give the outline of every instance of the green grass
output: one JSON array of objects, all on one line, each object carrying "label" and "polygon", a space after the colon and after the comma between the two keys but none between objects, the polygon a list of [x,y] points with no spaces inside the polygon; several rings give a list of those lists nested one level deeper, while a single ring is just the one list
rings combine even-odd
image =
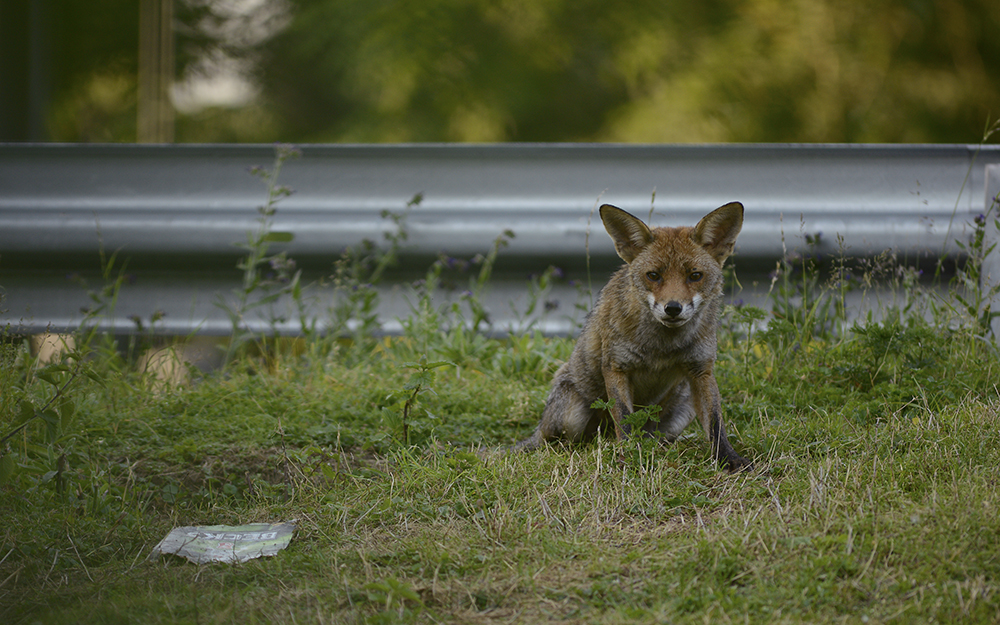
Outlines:
[{"label": "green grass", "polygon": [[[4,335],[0,348],[0,623],[510,623],[515,622],[994,623],[1000,619],[1000,355],[987,329],[992,316],[975,278],[984,243],[974,236],[950,297],[929,296],[912,279],[917,273],[870,266],[849,282],[842,259],[827,269],[802,259],[782,263],[772,285],[774,309],[730,308],[722,325],[717,373],[731,441],[755,463],[755,471],[730,475],[711,462],[708,443],[696,428],[671,445],[648,440],[619,444],[607,439],[520,455],[504,454],[501,447],[529,434],[537,423],[552,375],[572,350],[572,341],[528,334],[500,340],[484,336],[485,311],[478,302],[506,233],[481,263],[462,306],[436,307],[430,296],[440,281],[443,262],[430,268],[400,338],[372,336],[378,294],[370,287],[405,238],[404,215],[390,216],[398,227],[383,257],[373,244],[345,255],[338,267],[336,320],[365,319],[349,341],[309,333],[297,343],[252,336],[234,314],[234,345],[225,369],[178,386],[164,385],[140,370],[139,338],[124,347],[82,328],[74,349],[48,365],[31,357],[22,339]],[[294,541],[277,556],[236,565],[195,566],[173,556],[149,558],[151,549],[174,526],[291,521],[299,523]],[[903,303],[849,326],[842,304],[845,290],[867,287],[879,271],[889,275]],[[257,274],[270,240],[266,220],[244,263],[246,295],[270,292]],[[111,257],[106,273],[110,287],[95,296],[96,312],[111,306],[118,288]],[[296,280],[279,288],[299,298]]]},{"label": "green grass", "polygon": [[[756,472],[729,476],[711,463],[707,444],[697,432],[669,446],[646,440],[621,446],[608,440],[511,457],[493,449],[529,433],[536,423],[551,374],[573,343],[540,337],[482,342],[483,360],[435,369],[409,410],[409,447],[401,443],[398,408],[421,370],[410,365],[414,349],[407,338],[381,341],[369,356],[346,367],[339,343],[303,356],[277,355],[262,369],[249,355],[222,374],[160,392],[106,351],[88,362],[90,377],[76,376],[67,393],[76,407],[72,421],[46,445],[47,421],[38,418],[8,443],[22,465],[3,486],[0,615],[4,622],[536,622],[554,619],[584,622],[861,622],[994,622],[1000,615],[1000,468],[1000,403],[994,383],[1000,364],[996,350],[970,332],[916,323],[870,325],[829,344],[817,340],[784,348],[795,336],[764,335],[747,350],[739,333],[724,331],[718,374],[736,447],[756,460]],[[235,565],[194,566],[176,558],[147,559],[150,549],[172,526],[294,520],[300,525],[292,545],[276,557]],[[40,368],[14,343],[6,346],[3,397],[29,399],[40,407],[56,387],[39,379]],[[3,431],[11,430],[19,414],[5,398]],[[427,338],[438,352],[449,350],[455,337]],[[533,358],[536,368],[519,370],[510,363]],[[886,336],[902,342],[886,354]],[[63,454],[63,474],[51,476]]]}]

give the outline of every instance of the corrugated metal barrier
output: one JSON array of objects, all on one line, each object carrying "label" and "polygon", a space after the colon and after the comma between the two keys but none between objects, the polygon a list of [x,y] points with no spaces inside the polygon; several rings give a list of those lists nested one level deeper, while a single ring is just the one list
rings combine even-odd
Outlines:
[{"label": "corrugated metal barrier", "polygon": [[[400,214],[417,193],[423,200],[406,215],[407,234],[398,264],[381,282],[383,331],[398,332],[413,295],[409,287],[441,253],[461,260],[485,253],[505,230],[515,235],[500,254],[486,300],[496,332],[519,327],[529,276],[555,264],[565,277],[547,296],[553,310],[536,326],[549,333],[568,333],[578,312],[573,305],[589,272],[596,292],[619,261],[594,209],[604,202],[615,204],[657,225],[692,225],[709,210],[734,199],[745,203],[746,220],[734,261],[748,298],[784,250],[803,247],[803,235],[822,233],[817,251],[862,256],[890,249],[912,261],[960,251],[953,243],[1000,190],[1000,146],[932,145],[722,145],[690,146],[566,144],[442,145],[301,145],[301,157],[285,162],[279,181],[296,192],[278,203],[273,229],[294,234],[292,241],[272,243],[271,251],[286,251],[309,283],[310,312],[322,330],[336,291],[321,284],[344,249],[366,239],[378,242],[395,227],[382,211]],[[266,187],[248,171],[255,166],[271,167],[275,146],[199,145],[42,145],[0,144],[0,287],[4,292],[0,322],[21,333],[76,329],[93,301],[87,293],[102,286],[100,250],[116,254],[116,270],[124,265],[126,278],[111,312],[97,320],[106,329],[121,332],[136,328],[136,318],[163,335],[228,334],[233,325],[219,301],[232,301],[243,277],[236,265],[266,197]],[[273,327],[292,335],[302,328],[293,316],[258,310],[245,321],[256,330]]]}]

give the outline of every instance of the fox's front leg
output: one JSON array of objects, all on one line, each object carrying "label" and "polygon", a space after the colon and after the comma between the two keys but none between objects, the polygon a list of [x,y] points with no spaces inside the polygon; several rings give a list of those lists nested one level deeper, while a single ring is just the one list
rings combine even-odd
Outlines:
[{"label": "fox's front leg", "polygon": [[691,376],[690,381],[693,407],[710,442],[713,454],[717,461],[726,465],[729,471],[734,472],[752,466],[750,461],[738,454],[731,445],[725,432],[721,414],[721,397],[710,364],[706,370],[702,370]]},{"label": "fox's front leg", "polygon": [[625,418],[633,412],[633,403],[632,390],[626,374],[609,366],[605,366],[602,370],[609,402],[612,403],[610,410],[615,429],[616,439],[620,442],[629,438],[631,434],[631,425],[625,422]]}]

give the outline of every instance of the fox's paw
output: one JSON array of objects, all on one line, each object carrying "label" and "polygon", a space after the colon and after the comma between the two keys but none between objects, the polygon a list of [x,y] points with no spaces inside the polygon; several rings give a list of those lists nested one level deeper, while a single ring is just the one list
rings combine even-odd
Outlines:
[{"label": "fox's paw", "polygon": [[533,451],[545,445],[545,440],[540,431],[536,430],[531,436],[516,443],[508,448],[507,451],[512,452],[528,452]]},{"label": "fox's paw", "polygon": [[754,467],[752,461],[737,454],[734,454],[726,459],[727,470],[731,473],[746,472],[753,471]]}]

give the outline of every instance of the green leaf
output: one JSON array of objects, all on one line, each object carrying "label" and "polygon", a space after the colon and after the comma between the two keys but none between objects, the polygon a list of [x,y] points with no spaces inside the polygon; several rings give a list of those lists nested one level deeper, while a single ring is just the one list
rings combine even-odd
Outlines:
[{"label": "green leaf", "polygon": [[49,445],[55,443],[59,437],[59,429],[60,419],[58,414],[53,410],[49,409],[38,414],[47,423],[46,434],[46,441]]},{"label": "green leaf", "polygon": [[60,403],[59,411],[60,417],[59,426],[62,432],[67,431],[75,415],[75,405],[68,397],[63,397]]},{"label": "green leaf", "polygon": [[606,400],[598,399],[591,404],[590,408],[597,410],[610,410],[614,407],[615,403],[615,399]]},{"label": "green leaf", "polygon": [[431,386],[434,381],[434,374],[428,370],[422,370],[413,374],[410,379],[404,386],[404,390],[414,390],[418,388],[426,388]]},{"label": "green leaf", "polygon": [[9,452],[0,457],[0,485],[3,485],[9,482],[13,477],[17,467],[16,458],[16,454],[12,452]]},{"label": "green leaf", "polygon": [[49,409],[39,413],[38,412],[38,416],[43,419],[46,423],[53,424],[59,424],[59,415],[53,410]]},{"label": "green leaf", "polygon": [[88,368],[83,369],[83,374],[90,379],[95,382],[103,388],[106,387],[106,382],[102,376],[96,372]]},{"label": "green leaf", "polygon": [[60,387],[60,382],[50,371],[46,370],[41,370],[35,376],[55,387]]},{"label": "green leaf", "polygon": [[407,362],[402,365],[404,368],[424,370],[429,370],[446,366],[451,366],[456,367],[455,363],[446,360],[436,361],[428,363],[424,360],[420,362]]},{"label": "green leaf", "polygon": [[424,368],[429,369],[433,369],[442,367],[447,366],[451,366],[456,367],[455,363],[449,361],[444,360],[440,361],[435,361],[424,365]]},{"label": "green leaf", "polygon": [[287,243],[293,241],[294,237],[294,233],[290,232],[269,232],[264,236],[263,241],[266,242],[272,242]]},{"label": "green leaf", "polygon": [[36,413],[36,409],[33,403],[29,400],[25,400],[20,402],[20,413],[17,419],[13,424],[14,426],[18,426],[26,422],[35,417]]}]

